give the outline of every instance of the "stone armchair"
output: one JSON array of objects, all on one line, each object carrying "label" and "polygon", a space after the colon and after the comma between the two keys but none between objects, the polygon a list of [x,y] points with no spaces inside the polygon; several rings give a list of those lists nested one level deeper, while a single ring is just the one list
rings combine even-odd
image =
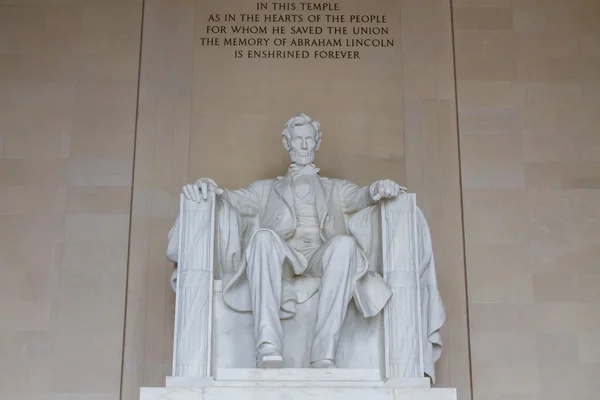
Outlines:
[{"label": "stone armchair", "polygon": [[[445,321],[444,307],[437,287],[430,235],[426,220],[417,206],[415,194],[402,194],[393,200],[387,200],[349,217],[348,225],[351,233],[360,244],[369,248],[371,272],[381,274],[393,294],[380,315],[365,319],[351,303],[342,329],[336,357],[340,373],[353,374],[357,378],[383,382],[392,381],[412,382],[413,386],[429,387],[430,381],[435,379],[434,364],[440,355],[442,346],[439,330]],[[224,304],[221,293],[223,268],[219,261],[223,251],[227,251],[227,238],[220,237],[217,226],[219,208],[218,201],[211,192],[209,200],[199,203],[187,200],[182,194],[179,217],[169,235],[168,258],[177,263],[172,280],[173,288],[176,292],[176,304],[172,380],[193,379],[210,379],[237,376],[242,372],[252,375],[255,363],[252,313],[235,312]],[[299,306],[295,317],[283,321],[285,368],[279,374],[306,368],[318,294]],[[359,219],[368,219],[377,226],[378,235],[351,229]]]}]

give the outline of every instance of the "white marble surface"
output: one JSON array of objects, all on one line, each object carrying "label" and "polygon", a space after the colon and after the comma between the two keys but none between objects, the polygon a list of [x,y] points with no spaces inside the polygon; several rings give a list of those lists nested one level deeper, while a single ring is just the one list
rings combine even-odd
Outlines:
[{"label": "white marble surface", "polygon": [[201,389],[177,388],[141,388],[140,400],[281,400],[304,400],[308,399],[315,400],[457,400],[456,389],[435,388],[431,389],[411,389],[334,387],[294,387],[209,387]]},{"label": "white marble surface", "polygon": [[379,369],[322,369],[300,368],[266,369],[218,369],[214,381],[249,381],[254,382],[266,381],[271,382],[275,381],[312,382],[341,382],[356,381],[374,383],[381,382],[381,374]]},{"label": "white marble surface", "polygon": [[280,369],[220,369],[216,371],[216,377],[166,377],[166,387],[192,388],[196,389],[211,386],[223,386],[236,387],[240,386],[291,387],[324,387],[403,388],[421,388],[425,389],[430,388],[430,378],[383,379],[381,370],[377,369],[323,369],[301,368],[284,368]]}]

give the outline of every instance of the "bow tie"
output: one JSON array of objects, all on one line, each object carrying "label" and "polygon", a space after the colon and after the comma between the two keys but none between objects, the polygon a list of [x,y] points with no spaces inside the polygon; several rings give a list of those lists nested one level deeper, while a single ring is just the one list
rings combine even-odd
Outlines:
[{"label": "bow tie", "polygon": [[289,170],[291,173],[293,177],[306,175],[310,176],[311,175],[317,175],[320,170],[320,169],[315,167],[314,164],[310,164],[305,166],[299,166],[295,164],[291,164],[289,168]]}]

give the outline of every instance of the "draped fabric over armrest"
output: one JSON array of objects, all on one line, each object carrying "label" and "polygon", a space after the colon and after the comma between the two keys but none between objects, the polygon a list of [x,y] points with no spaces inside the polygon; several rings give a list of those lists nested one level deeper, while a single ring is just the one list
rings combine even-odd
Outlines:
[{"label": "draped fabric over armrest", "polygon": [[437,283],[434,258],[430,233],[427,222],[421,210],[417,207],[417,234],[419,257],[420,262],[419,267],[419,271],[421,286],[421,311],[423,328],[421,333],[424,335],[423,346],[424,372],[435,382],[435,374],[434,363],[440,358],[442,351],[442,339],[439,331],[445,322],[446,316],[444,305],[439,291]]},{"label": "draped fabric over armrest", "polygon": [[[216,200],[215,209],[215,242],[216,240],[215,266],[214,271],[215,275],[215,279],[222,279],[224,275],[233,272],[239,263],[242,254],[245,241],[245,236],[247,232],[252,226],[257,224],[257,217],[241,217],[229,203],[221,200]],[[168,234],[168,238],[167,259],[174,263],[176,269],[178,262],[178,255],[180,214],[178,215],[173,226]],[[175,268],[171,277],[171,287],[176,291],[176,284],[177,272]],[[203,228],[207,229],[208,225]]]},{"label": "draped fabric over armrest", "polygon": [[[395,200],[384,200],[384,206],[376,205],[360,211],[350,216],[348,222],[348,229],[368,258],[369,264],[369,275],[373,276],[384,275],[383,264],[385,256],[389,262],[396,263],[394,267],[396,278],[404,281],[398,282],[395,295],[399,296],[419,293],[420,301],[413,299],[416,308],[420,302],[421,317],[413,322],[422,325],[416,329],[410,323],[403,326],[402,330],[406,336],[414,332],[423,336],[419,344],[416,336],[412,352],[407,343],[408,337],[398,338],[398,358],[402,359],[397,374],[402,377],[422,376],[419,370],[419,347],[422,347],[423,373],[429,376],[435,383],[435,374],[434,363],[439,359],[442,349],[441,336],[439,330],[445,322],[446,315],[437,284],[434,259],[430,234],[428,224],[421,210],[417,207],[414,194],[402,194]],[[401,254],[404,246],[393,246],[392,242],[400,237],[409,249],[411,242],[414,246],[409,254]],[[412,259],[418,260],[419,291],[416,290],[417,272],[410,264]],[[388,212],[383,216],[386,226],[382,226],[381,208],[387,208]],[[401,288],[412,288],[412,292],[403,292]],[[397,327],[407,321],[395,321]],[[398,210],[404,210],[411,215],[404,215]],[[387,235],[383,234],[383,228],[387,229]],[[386,238],[390,243],[382,243]],[[411,229],[413,222],[416,229]],[[384,248],[389,249],[384,255]],[[387,348],[388,353],[393,349]],[[393,286],[394,282],[387,282]]]}]

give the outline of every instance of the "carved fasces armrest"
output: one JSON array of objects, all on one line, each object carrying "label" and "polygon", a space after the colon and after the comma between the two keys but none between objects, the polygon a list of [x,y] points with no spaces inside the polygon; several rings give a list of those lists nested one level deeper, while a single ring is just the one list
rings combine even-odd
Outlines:
[{"label": "carved fasces armrest", "polygon": [[208,199],[200,202],[189,201],[182,193],[180,203],[180,211],[178,225],[178,234],[176,296],[175,323],[172,376],[210,376],[212,308],[215,220],[215,208],[216,202],[214,193],[209,193]]},{"label": "carved fasces armrest", "polygon": [[383,272],[384,280],[393,293],[384,310],[384,315],[386,358],[386,378],[407,378],[423,376],[423,356],[420,285],[417,266],[419,262],[418,257],[418,244],[416,195],[404,193],[395,198],[381,201],[381,211]]}]

